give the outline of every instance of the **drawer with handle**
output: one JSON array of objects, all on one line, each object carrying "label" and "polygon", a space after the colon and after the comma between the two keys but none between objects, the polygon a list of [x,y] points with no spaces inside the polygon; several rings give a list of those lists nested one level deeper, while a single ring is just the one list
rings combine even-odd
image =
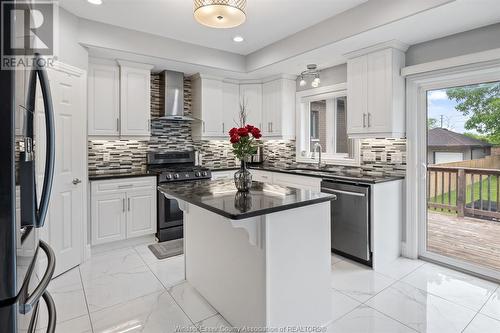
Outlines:
[{"label": "drawer with handle", "polygon": [[113,180],[106,180],[94,181],[91,183],[93,193],[105,193],[110,192],[125,191],[133,189],[148,189],[156,187],[156,177],[150,176],[152,177],[147,177],[129,178]]}]

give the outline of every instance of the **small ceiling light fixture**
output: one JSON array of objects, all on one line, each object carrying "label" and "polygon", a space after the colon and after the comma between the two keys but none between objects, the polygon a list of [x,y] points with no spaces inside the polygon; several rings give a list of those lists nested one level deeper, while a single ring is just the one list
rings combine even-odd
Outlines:
[{"label": "small ceiling light fixture", "polygon": [[102,0],[87,0],[90,4],[97,5],[101,5],[103,3]]},{"label": "small ceiling light fixture", "polygon": [[194,0],[194,17],[200,24],[214,28],[232,28],[241,25],[246,19],[246,0]]},{"label": "small ceiling light fixture", "polygon": [[311,83],[312,88],[317,88],[320,84],[321,83],[320,76],[320,72],[317,68],[317,64],[310,64],[308,65],[307,66],[307,70],[303,71],[300,75],[300,79],[299,84],[302,87],[306,86],[307,83],[306,78],[309,77],[314,77],[314,78]]},{"label": "small ceiling light fixture", "polygon": [[238,36],[233,37],[233,41],[239,43],[244,41],[244,38],[242,36],[236,35]]}]

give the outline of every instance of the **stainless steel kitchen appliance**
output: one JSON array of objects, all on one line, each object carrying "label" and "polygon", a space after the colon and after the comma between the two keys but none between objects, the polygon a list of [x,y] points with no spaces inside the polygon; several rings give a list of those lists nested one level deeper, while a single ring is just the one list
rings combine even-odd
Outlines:
[{"label": "stainless steel kitchen appliance", "polygon": [[[56,323],[56,311],[55,304],[47,289],[55,269],[55,254],[48,244],[39,239],[38,230],[44,226],[50,200],[55,161],[55,143],[54,116],[48,76],[44,64],[45,62],[38,53],[24,54],[33,61],[31,68],[1,69],[0,74],[0,110],[1,114],[0,135],[0,213],[0,331],[4,333],[27,332],[31,333],[37,330],[37,319],[40,311],[46,311],[47,325],[45,332],[54,333]],[[26,18],[26,2],[1,1],[3,38],[24,37],[23,27],[32,26]],[[35,117],[35,103],[43,100],[43,117]],[[38,174],[36,162],[44,161],[42,171]],[[45,148],[44,153],[35,156],[43,150],[34,148],[36,144]],[[45,262],[44,269],[38,266],[40,262]],[[46,303],[45,307],[39,305],[40,301]],[[36,182],[43,177],[42,185]],[[11,45],[9,41],[4,41],[7,45]]]},{"label": "stainless steel kitchen appliance", "polygon": [[[165,183],[187,181],[191,181],[211,178],[211,174],[210,169],[195,165],[195,151],[155,151],[148,154],[148,171],[153,174],[157,174],[157,180],[158,184]],[[157,237],[159,242],[183,238],[183,213],[180,209],[176,200],[166,198],[159,190],[157,193]]]},{"label": "stainless steel kitchen appliance", "polygon": [[331,246],[332,252],[345,256],[349,258],[367,265],[372,265],[372,257],[370,239],[370,186],[368,185],[343,182],[328,180],[321,181],[321,192],[330,193],[337,195],[337,200],[331,202]]}]

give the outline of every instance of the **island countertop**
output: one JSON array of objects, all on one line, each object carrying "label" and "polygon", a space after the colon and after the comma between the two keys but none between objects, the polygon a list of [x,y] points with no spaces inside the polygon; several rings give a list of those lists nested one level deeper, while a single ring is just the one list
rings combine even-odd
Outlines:
[{"label": "island countertop", "polygon": [[253,182],[251,190],[246,193],[237,191],[232,180],[202,180],[196,181],[162,184],[157,187],[165,196],[183,201],[206,209],[227,218],[234,220],[238,220],[277,212],[281,211],[329,201],[336,199],[335,195],[309,190],[270,184],[259,182]]}]

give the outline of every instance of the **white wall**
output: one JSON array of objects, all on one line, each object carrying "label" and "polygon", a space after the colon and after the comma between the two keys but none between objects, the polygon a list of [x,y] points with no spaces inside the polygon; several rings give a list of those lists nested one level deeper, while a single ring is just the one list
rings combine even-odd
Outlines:
[{"label": "white wall", "polygon": [[452,57],[483,51],[491,49],[500,48],[500,23],[491,25],[436,39],[411,46],[406,53],[406,65],[409,66]]},{"label": "white wall", "polygon": [[59,40],[58,53],[57,55],[58,59],[64,63],[86,70],[88,66],[88,53],[86,49],[78,43],[79,23],[79,18],[70,13],[61,7],[59,7],[59,30],[58,28]]}]

